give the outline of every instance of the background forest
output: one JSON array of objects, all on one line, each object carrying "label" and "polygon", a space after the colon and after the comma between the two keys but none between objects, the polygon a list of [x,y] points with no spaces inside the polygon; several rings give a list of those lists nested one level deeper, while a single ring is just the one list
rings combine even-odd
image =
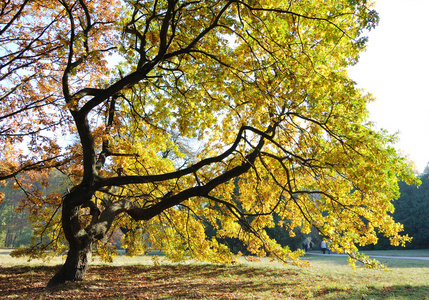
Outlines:
[{"label": "background forest", "polygon": [[[395,207],[395,211],[393,215],[394,219],[404,225],[404,233],[414,238],[406,247],[408,249],[429,249],[429,168],[427,167],[424,173],[419,176],[422,183],[419,187],[412,185],[408,185],[404,182],[399,182],[401,196],[397,200],[393,201]],[[13,180],[8,180],[5,186],[0,186],[0,192],[4,193],[7,200],[0,203],[0,248],[16,248],[23,245],[28,246],[32,238],[31,214],[20,206],[20,199],[26,196],[19,188]],[[321,238],[313,227],[311,234],[303,234],[299,230],[295,230],[296,237],[290,237],[280,225],[273,228],[268,228],[267,232],[271,237],[276,239],[282,246],[289,246],[293,251],[302,246],[302,241],[307,238],[311,238],[314,244],[319,245]],[[54,172],[50,178],[50,184],[48,188],[44,188],[41,182],[38,183],[39,190],[44,194],[48,194],[54,189],[63,194],[67,188],[67,181],[62,174],[58,172]],[[388,239],[381,236],[377,245],[370,245],[362,248],[368,250],[380,250],[400,248],[400,247],[391,246]],[[246,253],[246,248],[237,240],[231,239],[222,240],[227,243],[235,253],[239,252]],[[207,225],[207,231],[209,236],[215,236],[215,230],[211,227]],[[279,218],[274,215],[274,220],[277,225]],[[118,238],[118,247],[120,247]]]}]

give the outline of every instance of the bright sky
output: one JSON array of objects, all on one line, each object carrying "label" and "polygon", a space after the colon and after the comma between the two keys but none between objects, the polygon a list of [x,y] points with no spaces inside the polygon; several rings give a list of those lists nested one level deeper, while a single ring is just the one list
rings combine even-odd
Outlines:
[{"label": "bright sky", "polygon": [[361,55],[360,62],[349,71],[350,76],[363,88],[372,93],[378,99],[369,106],[370,120],[376,123],[377,127],[386,129],[391,133],[400,132],[400,140],[395,146],[414,161],[419,172],[422,172],[429,161],[429,16],[429,0],[376,0],[376,9],[379,13],[380,19],[379,26],[369,33],[369,39],[367,51]]}]

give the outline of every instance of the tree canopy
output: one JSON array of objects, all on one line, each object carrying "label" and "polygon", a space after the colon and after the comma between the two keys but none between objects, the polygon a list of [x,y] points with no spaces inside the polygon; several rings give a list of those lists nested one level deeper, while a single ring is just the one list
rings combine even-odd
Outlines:
[{"label": "tree canopy", "polygon": [[[144,253],[151,249],[161,250],[171,259],[180,260],[189,255],[201,260],[228,262],[235,258],[219,238],[238,238],[255,255],[295,261],[303,252],[283,248],[267,235],[265,228],[273,227],[273,212],[286,233],[292,235],[297,227],[306,234],[314,226],[330,243],[331,250],[355,253],[358,245],[375,244],[377,231],[390,238],[392,244],[403,244],[409,237],[398,235],[402,228],[388,213],[394,209],[391,200],[398,197],[398,178],[416,183],[408,163],[390,146],[396,137],[375,129],[368,120],[366,104],[373,100],[370,94],[358,89],[347,74],[347,67],[357,62],[359,53],[365,49],[366,37],[362,34],[377,25],[378,17],[367,0],[211,1],[151,0],[8,0],[1,3],[0,97],[1,101],[0,130],[1,161],[0,180],[13,179],[26,193],[20,204],[33,215],[36,238],[32,247],[19,253],[32,256],[68,251],[67,261],[49,285],[83,278],[94,243],[99,254],[106,258],[115,251],[106,237],[118,227],[125,232],[122,242],[130,254]],[[44,196],[28,179],[40,180],[47,185],[49,174],[54,168],[67,175],[71,187],[64,195],[56,191]],[[206,238],[206,223],[216,230],[216,237]]]}]

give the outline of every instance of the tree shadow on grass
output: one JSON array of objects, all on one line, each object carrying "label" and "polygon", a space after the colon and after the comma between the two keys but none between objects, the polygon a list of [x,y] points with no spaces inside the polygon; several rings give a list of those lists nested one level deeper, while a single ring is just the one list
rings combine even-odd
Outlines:
[{"label": "tree shadow on grass", "polygon": [[3,296],[22,299],[49,299],[53,298],[70,299],[172,299],[176,298],[183,299],[212,299],[217,298],[221,299],[230,298],[246,299],[251,294],[268,292],[271,287],[267,282],[278,276],[295,276],[296,272],[289,271],[241,267],[242,266],[233,267],[209,265],[183,265],[178,266],[138,266],[116,267],[94,266],[89,269],[85,282],[69,282],[59,288],[52,290],[44,289],[45,284],[54,273],[57,267],[17,267],[0,269],[0,291]]},{"label": "tree shadow on grass", "polygon": [[323,287],[316,289],[316,281],[321,279],[317,274],[305,279],[298,271],[284,269],[256,268],[245,266],[199,265],[165,265],[161,266],[126,266],[122,267],[106,266],[91,266],[84,282],[69,282],[60,288],[52,290],[43,289],[45,285],[58,267],[24,267],[0,268],[0,296],[21,299],[132,299],[265,299],[300,299],[316,297],[320,299],[360,299],[367,296],[371,299],[388,299],[389,295],[401,295],[405,293],[413,293],[417,295],[429,294],[429,287],[401,286],[387,287],[383,289],[370,288],[364,293],[356,289],[345,290],[337,287]]}]

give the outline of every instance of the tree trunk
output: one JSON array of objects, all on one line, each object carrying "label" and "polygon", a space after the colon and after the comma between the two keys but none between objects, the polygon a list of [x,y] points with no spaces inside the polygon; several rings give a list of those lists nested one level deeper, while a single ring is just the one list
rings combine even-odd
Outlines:
[{"label": "tree trunk", "polygon": [[69,243],[69,249],[65,263],[48,283],[47,288],[52,288],[63,284],[67,281],[82,281],[92,256],[92,246],[94,241],[81,226],[79,222],[79,211],[81,207],[80,203],[85,202],[86,199],[90,199],[92,196],[83,185],[79,185],[64,197],[62,211],[62,227],[66,238]]},{"label": "tree trunk", "polygon": [[88,241],[77,245],[70,246],[70,250],[68,252],[66,261],[64,264],[55,275],[48,283],[47,288],[53,288],[65,283],[67,281],[82,281],[86,272],[90,260],[92,256],[92,241]]}]

